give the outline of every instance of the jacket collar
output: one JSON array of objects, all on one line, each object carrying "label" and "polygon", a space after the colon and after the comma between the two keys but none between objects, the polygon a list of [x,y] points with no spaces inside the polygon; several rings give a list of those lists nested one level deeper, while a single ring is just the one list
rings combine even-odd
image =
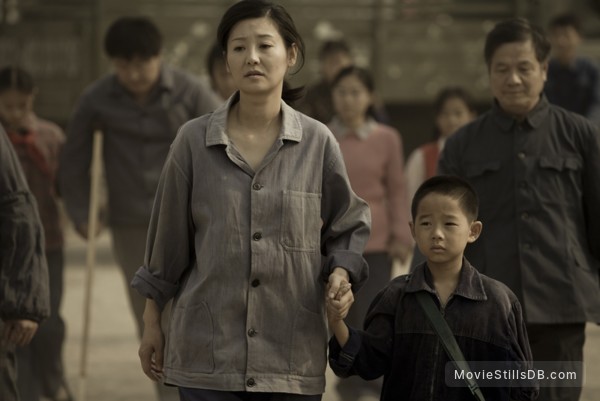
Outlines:
[{"label": "jacket collar", "polygon": [[[227,123],[227,118],[229,111],[239,100],[239,91],[237,91],[222,105],[215,110],[210,117],[208,123],[206,137],[206,146],[225,145],[229,145],[229,139],[226,131]],[[281,130],[278,139],[281,140],[288,140],[296,142],[301,142],[303,134],[299,114],[282,100],[281,102],[282,122]]]},{"label": "jacket collar", "polygon": [[[527,115],[521,124],[528,126],[534,129],[539,127],[546,117],[548,113],[550,105],[544,93],[542,94],[537,104]],[[513,117],[508,114],[501,108],[496,99],[494,99],[491,111],[491,114],[494,120],[504,132],[510,132],[516,124],[520,123]]]},{"label": "jacket collar", "polygon": [[[469,263],[467,259],[463,257],[463,262],[457,286],[452,294],[476,301],[483,301],[487,300],[487,296],[483,286],[480,273]],[[431,293],[435,293],[432,282],[432,277],[426,262],[423,262],[415,268],[406,287],[406,293],[410,292],[427,291]]]}]

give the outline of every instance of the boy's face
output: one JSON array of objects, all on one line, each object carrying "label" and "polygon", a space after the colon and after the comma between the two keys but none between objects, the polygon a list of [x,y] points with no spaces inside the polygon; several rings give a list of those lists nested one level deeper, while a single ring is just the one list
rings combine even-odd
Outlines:
[{"label": "boy's face", "polygon": [[111,59],[118,81],[122,85],[136,98],[143,98],[148,95],[158,81],[160,73],[161,61],[160,55],[148,58],[134,57],[130,59],[120,58],[115,58]]},{"label": "boy's face", "polygon": [[10,89],[0,93],[0,119],[6,127],[4,128],[15,130],[26,127],[26,121],[28,116],[33,110],[34,94],[30,94],[14,89]]},{"label": "boy's face", "polygon": [[479,221],[470,221],[462,209],[458,200],[446,195],[431,193],[423,198],[418,206],[415,221],[410,223],[412,234],[420,250],[426,257],[429,267],[461,267],[464,250],[467,244],[475,241],[481,233],[482,225]]}]

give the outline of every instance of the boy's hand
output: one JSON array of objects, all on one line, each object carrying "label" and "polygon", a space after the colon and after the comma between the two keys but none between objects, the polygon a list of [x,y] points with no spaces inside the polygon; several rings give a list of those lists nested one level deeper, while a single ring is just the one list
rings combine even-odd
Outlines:
[{"label": "boy's hand", "polygon": [[27,319],[13,319],[11,320],[6,320],[4,326],[4,330],[1,334],[0,341],[5,344],[13,344],[17,346],[24,346],[30,343],[36,332],[39,326],[37,322]]}]

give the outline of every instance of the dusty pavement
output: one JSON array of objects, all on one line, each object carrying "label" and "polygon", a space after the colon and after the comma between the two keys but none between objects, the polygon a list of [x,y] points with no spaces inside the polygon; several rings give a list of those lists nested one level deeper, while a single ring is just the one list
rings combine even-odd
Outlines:
[{"label": "dusty pavement", "polygon": [[[86,401],[153,401],[157,399],[154,386],[142,373],[137,356],[137,339],[130,310],[126,300],[124,281],[113,260],[110,249],[110,237],[105,231],[98,240],[97,265],[94,275],[93,298],[91,316],[91,333],[89,341],[88,370],[86,385]],[[67,236],[65,284],[65,291],[62,309],[68,328],[68,335],[65,353],[66,368],[69,382],[75,395],[77,395],[80,382],[81,339],[85,274],[85,242],[70,231]],[[581,401],[600,401],[600,327],[590,324],[587,328],[587,337],[585,351],[586,381]],[[337,394],[331,389],[335,379],[329,371],[327,389],[323,401],[338,401]]]}]

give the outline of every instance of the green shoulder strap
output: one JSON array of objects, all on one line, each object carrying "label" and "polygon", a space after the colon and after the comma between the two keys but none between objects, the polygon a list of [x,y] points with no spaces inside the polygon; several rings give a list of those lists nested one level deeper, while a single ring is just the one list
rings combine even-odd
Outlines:
[{"label": "green shoulder strap", "polygon": [[442,343],[450,359],[454,362],[457,367],[465,373],[464,377],[470,391],[478,401],[486,401],[477,383],[473,378],[471,374],[466,374],[471,372],[470,368],[452,332],[447,323],[429,294],[425,291],[420,291],[416,293],[417,299]]}]

